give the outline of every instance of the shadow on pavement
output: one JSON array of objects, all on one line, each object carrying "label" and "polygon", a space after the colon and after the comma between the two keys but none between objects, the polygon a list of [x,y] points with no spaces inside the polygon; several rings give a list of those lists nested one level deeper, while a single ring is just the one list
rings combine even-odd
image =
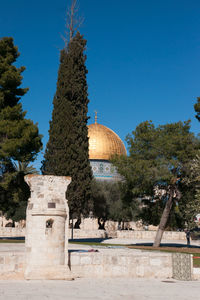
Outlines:
[{"label": "shadow on pavement", "polygon": [[[187,246],[187,244],[183,244],[171,243],[162,243],[161,242],[160,247],[170,247],[185,248],[200,248],[200,246],[193,245]],[[153,246],[153,243],[136,243],[134,244],[130,244],[133,246]]]},{"label": "shadow on pavement", "polygon": [[0,237],[0,240],[25,240],[25,237]]},{"label": "shadow on pavement", "polygon": [[103,241],[111,239],[112,238],[83,238],[79,239],[69,239],[69,242],[84,242],[82,243],[87,242],[85,243],[89,242],[100,243]]}]

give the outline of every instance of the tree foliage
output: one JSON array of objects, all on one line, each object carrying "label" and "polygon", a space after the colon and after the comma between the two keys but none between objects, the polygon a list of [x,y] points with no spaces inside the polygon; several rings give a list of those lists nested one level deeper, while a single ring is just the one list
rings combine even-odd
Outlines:
[{"label": "tree foliage", "polygon": [[86,78],[87,70],[85,65],[86,57],[85,53],[86,41],[78,31],[75,36],[71,39],[66,48],[61,51],[60,60],[60,65],[58,73],[57,90],[53,102],[53,106],[52,121],[50,122],[49,139],[46,149],[42,169],[43,174],[63,175],[72,177],[72,181],[68,188],[67,197],[69,201],[70,213],[77,217],[81,214],[88,214],[91,209],[91,184],[92,174],[89,161],[88,148],[88,136],[87,121],[88,101],[87,82]]},{"label": "tree foliage", "polygon": [[182,217],[188,229],[192,229],[196,226],[195,219],[196,215],[200,212],[200,151],[199,149],[194,159],[190,162],[183,184],[183,201],[181,201],[180,208],[181,214],[182,212]]},{"label": "tree foliage", "polygon": [[131,204],[127,205],[125,201],[123,201],[124,193],[124,188],[123,183],[119,182],[113,182],[99,181],[93,180],[92,185],[92,197],[94,205],[94,216],[98,218],[98,223],[99,221],[100,228],[104,229],[105,221],[110,220],[121,222],[124,222],[136,220],[138,211],[138,205],[137,201],[133,201]]},{"label": "tree foliage", "polygon": [[[114,163],[117,167],[120,174],[125,178],[130,194],[130,199],[139,198],[145,200],[146,205],[141,216],[148,215],[150,216],[149,222],[156,224],[158,220],[156,218],[156,212],[161,218],[159,223],[160,237],[156,241],[161,240],[163,231],[169,223],[169,218],[172,213],[177,211],[176,218],[180,220],[178,211],[176,208],[179,202],[184,198],[181,192],[183,188],[183,179],[186,173],[187,166],[195,156],[199,147],[199,141],[190,130],[190,122],[179,122],[170,124],[162,125],[155,127],[153,123],[147,121],[140,124],[132,133],[132,135],[128,135],[127,140],[130,155],[127,157],[115,158]],[[145,222],[147,220],[145,216]]]},{"label": "tree foliage", "polygon": [[196,114],[195,116],[199,122],[200,120],[200,97],[197,97],[197,101],[194,106],[194,107]]},{"label": "tree foliage", "polygon": [[[21,98],[28,90],[27,88],[21,88],[22,78],[23,78],[21,74],[25,69],[25,67],[17,68],[14,64],[19,55],[18,49],[14,44],[12,38],[6,37],[1,39],[0,40],[0,168],[0,186],[1,204],[0,208],[7,216],[17,220],[25,217],[25,210],[28,192],[24,182],[22,172],[16,171],[15,162],[20,164],[29,162],[35,159],[42,146],[41,137],[38,132],[38,127],[30,120],[25,118],[26,113],[22,109],[22,104],[19,102]],[[20,214],[18,211],[19,208]]]}]

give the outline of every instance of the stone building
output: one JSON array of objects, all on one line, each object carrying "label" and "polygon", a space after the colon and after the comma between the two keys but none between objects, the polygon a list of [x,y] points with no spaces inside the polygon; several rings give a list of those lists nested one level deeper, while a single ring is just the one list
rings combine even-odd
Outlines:
[{"label": "stone building", "polygon": [[111,164],[110,159],[114,154],[121,155],[126,155],[126,149],[122,141],[116,133],[107,127],[98,123],[97,122],[97,114],[95,117],[95,123],[88,126],[89,148],[89,157],[94,177],[97,180],[116,181],[121,180],[121,176],[117,172],[115,167]]}]

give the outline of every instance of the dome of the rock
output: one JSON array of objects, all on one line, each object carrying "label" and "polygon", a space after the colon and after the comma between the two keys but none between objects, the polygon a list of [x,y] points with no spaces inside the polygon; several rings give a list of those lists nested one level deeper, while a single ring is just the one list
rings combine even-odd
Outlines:
[{"label": "dome of the rock", "polygon": [[126,149],[122,141],[117,134],[107,127],[103,125],[97,123],[97,115],[95,118],[95,123],[88,126],[89,148],[89,156],[91,167],[93,172],[93,176],[98,180],[121,180],[122,178],[117,172],[116,168],[113,166],[109,160],[111,159],[113,155],[117,154],[118,155],[126,155]]},{"label": "dome of the rock", "polygon": [[124,145],[122,141],[117,134],[107,127],[103,125],[96,123],[95,123],[88,126],[89,148],[89,159],[105,160],[109,160],[114,154],[121,155],[126,155],[126,150]]}]

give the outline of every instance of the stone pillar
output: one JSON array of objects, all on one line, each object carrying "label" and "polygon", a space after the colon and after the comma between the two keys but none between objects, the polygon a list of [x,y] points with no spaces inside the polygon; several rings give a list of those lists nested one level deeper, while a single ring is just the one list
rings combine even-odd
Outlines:
[{"label": "stone pillar", "polygon": [[30,187],[31,195],[29,199],[26,214],[26,239],[25,243],[26,249],[26,262],[25,279],[70,279],[70,273],[68,265],[68,233],[69,211],[66,196],[67,187],[71,181],[71,177],[44,175],[26,175],[25,180]]}]

